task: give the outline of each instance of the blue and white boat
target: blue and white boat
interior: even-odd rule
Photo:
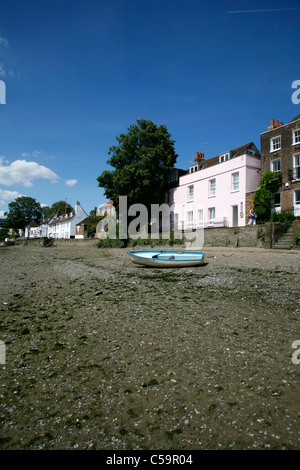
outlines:
[[[146,266],[157,267],[186,267],[202,265],[204,262],[204,252],[194,251],[161,250],[142,250],[140,251],[129,251],[128,254],[130,258],[133,263]]]

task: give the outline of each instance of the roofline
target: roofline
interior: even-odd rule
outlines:
[[[271,132],[275,130],[280,129],[286,126],[290,125],[299,121],[300,120],[300,116],[299,119],[293,120],[284,125],[276,127],[275,127],[272,129],[265,131],[259,134],[261,135],[266,133]]]

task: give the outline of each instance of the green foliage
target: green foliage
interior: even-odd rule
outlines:
[[[257,214],[258,221],[263,222],[270,220],[272,208],[273,208],[273,195],[278,191],[282,181],[280,173],[276,173],[269,171],[262,174],[259,187],[255,192],[253,202],[254,208]]]
[[[114,248],[137,247],[143,247],[147,246],[151,247],[160,246],[167,246],[180,245],[184,244],[184,239],[174,239],[174,232],[171,232],[169,239],[163,239],[161,236],[157,239],[151,239],[150,236],[146,239],[136,238],[137,239],[129,238],[124,240],[116,239],[100,239],[96,245],[100,248]]]
[[[54,239],[52,238],[44,238],[43,241],[43,246],[46,247],[52,247],[54,244]]]
[[[125,248],[127,245],[127,240],[113,239],[106,238],[104,239],[99,239],[97,246],[99,248]]]
[[[272,206],[273,208],[272,197],[272,193],[268,190],[264,188],[258,188],[255,193],[254,197],[253,202],[254,207],[257,214],[258,220],[265,221],[269,220],[271,214]]]
[[[291,212],[286,212],[288,213],[283,212],[281,213],[273,213],[271,216],[271,222],[279,222],[283,224],[285,232],[290,226],[291,226],[295,218],[293,213]]]
[[[104,193],[107,198],[114,201],[114,204],[118,212],[119,196],[127,196],[128,207],[133,204],[138,203],[145,205],[149,211],[151,204],[161,204],[166,187],[167,178],[170,168],[174,166],[177,156],[174,149],[174,142],[167,130],[166,126],[162,125],[158,127],[149,120],[137,120],[137,124],[131,125],[128,129],[128,134],[121,134],[117,139],[119,146],[113,146],[108,150],[111,158],[106,162],[115,169],[112,171],[105,170],[97,179],[100,187],[105,189]]]
[[[64,214],[66,211],[66,206],[68,206],[69,213],[74,211],[73,207],[69,205],[66,201],[61,200],[54,203],[53,203],[51,207],[46,207],[42,209],[44,219],[50,216],[54,213],[54,211],[61,213],[59,214]]]
[[[294,242],[295,246],[298,246],[296,247],[300,246],[300,234],[295,233],[293,239],[294,237]]]
[[[282,183],[282,178],[281,173],[269,171],[265,171],[262,175],[259,186],[268,190],[272,193],[276,193],[279,189]]]
[[[5,227],[16,229],[14,230],[22,229],[24,230],[26,225],[33,220],[39,222],[42,217],[42,213],[40,205],[36,200],[30,197],[22,196],[13,201],[8,205],[9,211],[4,214],[8,216],[7,217],[5,223]]]
[[[88,237],[94,237],[94,234],[95,236],[97,226],[100,220],[104,219],[106,216],[107,215],[103,215],[99,216],[96,216],[92,218],[95,220],[95,223],[87,226],[87,231]]]
[[[276,213],[276,212],[271,215],[271,222],[280,222],[286,224],[291,225],[293,221],[295,218],[293,213],[292,212],[288,212]]]
[[[0,241],[4,241],[6,237],[7,238],[8,236],[8,229],[4,227],[3,227],[1,228],[0,229]]]

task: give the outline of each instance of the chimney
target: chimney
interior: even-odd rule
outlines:
[[[280,121],[276,120],[275,125],[275,127],[279,127],[279,122]]]
[[[283,126],[283,122],[280,122],[280,127]]]
[[[275,125],[274,123],[274,119],[271,119],[271,122],[269,128],[268,126],[268,130],[270,130],[274,129]]]
[[[195,163],[198,163],[200,159],[204,159],[204,153],[196,152]]]

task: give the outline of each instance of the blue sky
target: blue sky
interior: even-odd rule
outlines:
[[[104,169],[111,169],[107,164],[109,146],[116,144],[116,138],[138,119],[150,119],[158,125],[165,124],[172,136],[178,156],[177,167],[186,169],[191,164],[197,151],[204,152],[206,159],[251,141],[260,148],[260,133],[267,130],[271,117],[287,123],[300,112],[300,106],[292,103],[292,82],[300,79],[299,53],[300,45],[300,0],[274,1],[228,1],[208,2],[197,0],[71,0],[11,0],[0,3],[0,79],[6,84],[6,105],[0,105],[0,214],[6,210],[9,202],[19,195],[34,197],[40,203],[49,205],[62,199],[73,205],[79,200],[87,212],[106,201],[96,179]]]

